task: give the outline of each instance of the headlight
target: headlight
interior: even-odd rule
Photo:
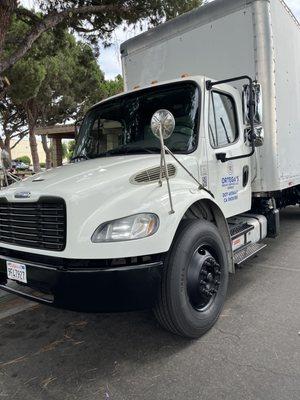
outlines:
[[[159,225],[159,219],[157,215],[148,213],[143,213],[108,222],[101,225],[97,228],[92,237],[92,242],[96,243],[111,242],[116,242],[133,240],[148,237],[152,235],[157,232]]]

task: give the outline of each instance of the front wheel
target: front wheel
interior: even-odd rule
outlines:
[[[184,220],[181,225],[172,245],[166,261],[165,270],[156,307],[154,311],[158,320],[163,327],[176,334],[189,338],[198,338],[208,331],[216,322],[224,305],[228,283],[228,259],[223,241],[217,228],[214,224],[203,220]]]

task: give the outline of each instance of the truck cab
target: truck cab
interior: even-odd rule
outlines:
[[[101,102],[88,111],[80,129],[72,163],[31,177],[2,191],[0,199],[1,288],[53,306],[84,310],[109,311],[153,307],[162,323],[165,317],[161,316],[163,300],[158,297],[166,294],[162,287],[168,279],[168,265],[183,256],[185,261],[176,267],[191,269],[184,292],[192,308],[201,314],[211,308],[214,316],[220,312],[226,291],[229,272],[234,272],[232,244],[228,218],[244,213],[251,208],[251,191],[250,140],[244,135],[247,128],[244,124],[241,98],[237,90],[228,84],[214,85],[213,89],[207,89],[208,78],[198,76],[183,78],[135,90]],[[162,138],[156,136],[151,123],[158,110],[165,110],[174,120],[174,125],[166,137],[164,121],[160,121]],[[255,231],[261,241],[263,235],[260,222],[257,227],[247,226],[248,232]],[[199,227],[205,237],[209,231],[210,241],[199,242]],[[232,221],[236,230],[235,240],[245,233],[237,230],[241,223]],[[244,248],[252,239],[248,237],[247,241],[241,240],[235,249]],[[233,159],[226,163],[219,159],[221,154]],[[180,333],[189,336],[200,335],[199,328],[193,333]],[[11,280],[19,282],[19,288],[9,286]],[[206,323],[201,325],[201,332],[209,328]],[[35,294],[27,294],[28,287],[35,290]],[[183,242],[186,247],[177,254]],[[178,286],[175,293],[181,294]]]
[[[280,1],[228,0],[210,3],[123,44],[121,49],[126,92],[98,103],[87,112],[79,132],[73,160],[70,164],[35,175],[0,192],[0,289],[56,307],[88,311],[121,311],[152,308],[160,324],[172,333],[190,338],[198,338],[210,329],[218,319],[225,301],[229,275],[240,265],[265,247],[263,239],[279,235],[279,209],[300,202],[300,165],[296,143],[298,136],[300,120],[296,105],[300,95],[295,97],[293,106],[287,110],[286,99],[290,94],[290,82],[297,82],[296,69],[287,64],[286,52],[291,51],[287,35],[300,42],[299,27]],[[293,78],[284,87],[279,70]],[[300,85],[292,87],[298,94]]]

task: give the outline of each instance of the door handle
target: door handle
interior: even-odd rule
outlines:
[[[243,187],[246,187],[248,185],[249,179],[249,166],[244,166],[243,169]]]

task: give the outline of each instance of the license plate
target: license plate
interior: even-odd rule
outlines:
[[[27,283],[27,276],[26,265],[13,262],[7,261],[7,277],[12,280],[18,281],[23,283]]]

